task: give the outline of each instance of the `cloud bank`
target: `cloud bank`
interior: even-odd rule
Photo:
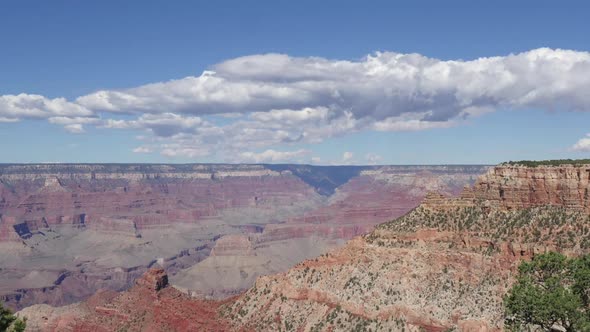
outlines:
[[[47,119],[73,133],[84,133],[84,126],[145,131],[141,144],[134,150],[139,153],[157,152],[170,157],[180,156],[194,158],[211,155],[220,151],[226,154],[228,159],[260,162],[291,160],[308,154],[299,149],[279,152],[275,147],[287,147],[296,143],[318,143],[328,138],[365,130],[386,131],[410,131],[452,127],[470,118],[499,109],[532,108],[559,111],[590,111],[590,52],[542,48],[522,53],[469,60],[441,60],[417,54],[378,52],[357,60],[337,60],[314,57],[293,57],[283,54],[266,54],[241,57],[215,64],[200,75],[121,90],[101,90],[69,101],[63,98],[49,99],[42,96],[25,94],[0,96],[0,123],[36,119]],[[573,147],[583,151],[589,143],[585,137]]]

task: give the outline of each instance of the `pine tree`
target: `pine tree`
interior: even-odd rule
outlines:
[[[504,299],[506,310],[506,328],[519,331],[535,326],[545,331],[559,330],[572,331],[590,331],[590,259],[589,255],[569,259],[560,253],[551,252],[535,256],[532,261],[520,263],[518,279]]]
[[[26,319],[20,319],[14,315],[10,309],[6,308],[0,303],[0,332],[23,332],[26,328]]]

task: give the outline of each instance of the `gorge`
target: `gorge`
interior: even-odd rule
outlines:
[[[358,331],[503,331],[504,314],[502,298],[514,281],[519,262],[548,251],[556,251],[572,256],[589,253],[590,217],[587,208],[590,165],[567,165],[540,167],[501,165],[489,170],[456,198],[430,193],[419,206],[403,216],[381,224],[368,234],[355,237],[344,246],[298,264],[285,272],[259,277],[251,288],[239,296],[222,301],[208,301],[192,298],[173,287],[166,287],[158,291],[151,275],[165,276],[164,270],[151,270],[145,277],[152,282],[140,282],[126,293],[99,293],[86,302],[58,308],[43,305],[25,309],[21,314],[30,317],[32,326],[44,331],[56,331],[62,328],[76,332],[90,328],[107,331],[115,326],[137,331],[146,329],[188,331],[195,327],[207,331],[333,331],[337,330]],[[174,315],[187,307],[188,302],[197,317]],[[130,309],[129,298],[148,304],[140,309]]]
[[[0,300],[16,309],[39,303],[62,305],[86,299],[100,289],[119,291],[129,288],[147,269],[157,266],[165,268],[173,286],[195,296],[218,299],[237,294],[252,286],[257,276],[285,271],[302,260],[320,255],[354,237],[369,232],[375,225],[400,216],[419,204],[428,191],[456,194],[486,170],[486,166],[347,166],[189,164],[185,165],[132,164],[0,164],[0,247],[4,254],[0,260]]]

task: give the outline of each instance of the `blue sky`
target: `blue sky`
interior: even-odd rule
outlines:
[[[590,103],[587,98],[590,49],[588,7],[583,1],[492,1],[402,1],[201,1],[5,1],[0,3],[0,162],[280,162],[382,164],[489,163],[520,159],[580,158],[590,156]],[[449,76],[438,81],[431,70],[451,67]],[[217,72],[206,82],[202,73],[206,70]],[[483,94],[466,87],[475,81]],[[406,81],[406,73],[425,72]],[[489,75],[479,80],[480,69]],[[400,54],[416,54],[394,60]],[[474,60],[487,57],[483,64]]]

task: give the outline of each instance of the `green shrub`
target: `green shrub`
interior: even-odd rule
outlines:
[[[585,165],[590,164],[590,159],[560,159],[558,160],[548,160],[534,161],[530,160],[514,161],[505,162],[500,165],[514,165],[530,167],[547,166],[573,165]]]
[[[506,325],[508,329],[517,331],[526,330],[532,327],[540,328],[545,331],[551,331],[555,329],[570,331],[590,331],[590,255],[570,259],[559,253],[551,252],[546,254],[535,256],[532,261],[520,263],[517,280],[504,299],[506,314]]]
[[[0,332],[10,331],[11,332],[23,332],[26,327],[26,319],[20,319],[14,315],[10,309],[6,308],[0,303]]]

